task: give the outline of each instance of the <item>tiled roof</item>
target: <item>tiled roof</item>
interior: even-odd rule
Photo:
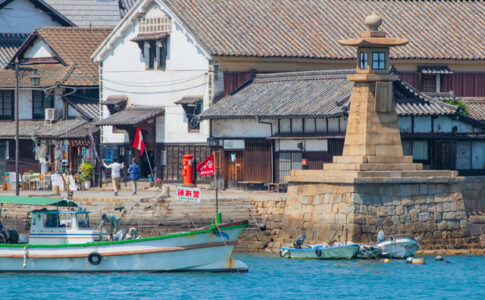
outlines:
[[[74,26],[75,24],[70,20],[66,18],[63,14],[58,11],[53,7],[47,3],[49,1],[43,0],[27,0],[30,2],[40,11],[43,12],[59,23],[64,26]],[[6,6],[15,0],[0,0],[0,9]],[[15,16],[20,19],[33,18],[34,16],[29,15],[31,16]]]
[[[68,27],[42,27],[34,32],[22,46],[16,54],[18,55],[29,46],[31,41],[38,37],[45,41],[51,49],[66,65],[59,63],[55,64],[49,63],[43,63],[25,66],[36,68],[41,79],[40,83],[42,87],[47,87],[52,86],[59,82],[64,85],[85,86],[93,86],[98,85],[98,64],[90,60],[90,56],[112,29],[104,28]],[[15,78],[12,70],[0,70],[0,87],[15,87]],[[31,87],[29,76],[25,76],[21,82],[21,87]]]
[[[121,19],[122,14],[119,8],[118,1],[81,0],[43,0],[48,4],[78,26],[107,27],[115,27]]]
[[[485,97],[474,97],[476,98],[468,97],[463,97],[462,99],[465,103],[467,106],[469,115],[473,118],[480,120],[485,121]]]
[[[19,137],[24,138],[30,138],[34,137],[45,138],[56,138],[62,135],[67,138],[70,137],[71,131],[75,130],[82,126],[89,123],[88,121],[83,118],[75,118],[73,119],[62,120],[52,123],[54,124],[44,124],[44,121],[20,120],[19,123]],[[0,138],[12,138],[15,136],[16,126],[16,121],[0,121]]]
[[[229,56],[292,57],[339,59],[355,59],[355,49],[342,46],[336,41],[358,36],[360,32],[366,30],[364,23],[365,17],[375,11],[384,18],[380,30],[384,31],[391,37],[405,38],[411,41],[408,45],[391,49],[391,57],[397,59],[485,59],[485,17],[485,6],[483,1],[410,1],[376,0],[286,0],[270,1],[264,0],[161,0],[175,13],[212,55]]]
[[[340,70],[338,71],[316,71],[263,74],[257,74],[253,80],[233,94],[222,99],[201,114],[201,119],[218,119],[233,118],[252,119],[256,117],[265,118],[320,117],[342,116],[344,111],[343,107],[348,104],[352,89],[352,82],[346,79],[348,74],[354,73],[354,70]]]
[[[192,95],[194,96],[185,96],[183,97],[179,100],[175,102],[175,104],[184,105],[191,104],[195,104],[203,100],[203,96],[196,96]]]
[[[99,100],[88,97],[73,94],[63,97],[73,108],[88,119],[93,120],[99,120],[100,111],[99,110]]]
[[[418,72],[420,72],[423,74],[453,74],[453,71],[447,66],[419,66],[418,68]]]
[[[281,118],[314,118],[335,117],[347,114],[350,103],[349,99],[352,91],[353,83],[347,80],[347,75],[356,72],[353,70],[340,70],[336,71],[315,71],[263,74],[257,74],[254,79],[233,94],[222,99],[200,115],[201,119],[228,119]],[[401,80],[397,80],[393,83],[396,102],[396,110],[399,115],[453,115],[458,111],[456,106],[445,104],[421,93]]]
[[[29,35],[30,34],[24,33],[0,33],[0,69],[3,69],[7,65],[18,49]]]
[[[138,0],[120,0],[118,1],[121,14],[121,17],[124,17],[137,1]]]
[[[130,106],[125,109],[121,111],[117,112],[106,118],[98,122],[97,125],[136,125],[141,123],[147,120],[152,119],[164,113],[164,108],[159,106]]]
[[[106,100],[101,103],[101,104],[106,105],[113,105],[120,104],[124,103],[128,101],[128,96],[126,95],[111,95],[113,96],[108,96]]]

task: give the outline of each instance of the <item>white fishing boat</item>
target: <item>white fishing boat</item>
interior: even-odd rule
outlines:
[[[411,238],[395,238],[388,240],[377,243],[377,247],[383,250],[382,251],[381,256],[386,258],[390,258],[403,259],[414,256],[415,252],[419,249],[419,245],[418,240]]]
[[[294,244],[294,247],[284,247],[280,248],[280,256],[283,258],[306,259],[338,260],[339,259],[351,259],[356,256],[356,255],[359,250],[359,245],[352,243],[348,244],[344,244],[339,242],[335,242],[330,245],[326,244],[308,245],[304,243],[306,236],[304,235],[299,236]]]
[[[0,196],[0,203],[10,203],[34,205],[54,205],[58,208],[54,210],[43,209],[31,211],[32,217],[29,243],[21,244],[13,239],[7,240],[8,244],[0,244],[0,272],[131,272],[198,271],[248,271],[247,267],[243,262],[232,259],[232,252],[235,245],[244,228],[248,227],[248,221],[234,222],[221,224],[220,219],[210,226],[191,231],[160,236],[118,241],[101,241],[100,231],[89,228],[89,211],[76,209],[77,205],[71,201],[48,198],[28,197]],[[60,211],[59,207],[68,207]]]

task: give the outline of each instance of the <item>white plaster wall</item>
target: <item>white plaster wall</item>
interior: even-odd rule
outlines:
[[[342,132],[346,132],[347,124],[347,119],[343,117],[341,117],[340,120],[340,131]]]
[[[209,103],[208,86],[209,57],[200,46],[177,21],[175,17],[171,16],[173,21],[172,30],[168,43],[168,52],[165,71],[159,70],[145,70],[146,66],[138,44],[130,41],[137,35],[137,20],[125,33],[123,38],[119,39],[110,51],[104,56],[102,72],[103,80],[102,92],[103,100],[112,95],[128,95],[130,105],[152,105],[165,107],[164,123],[157,122],[157,131],[162,130],[163,134],[158,135],[157,141],[168,143],[198,143],[205,142],[209,134],[209,121],[201,122],[199,133],[188,132],[188,127],[186,122],[185,113],[181,105],[173,104],[184,96],[193,95],[204,95],[203,107],[207,110]],[[103,143],[118,143],[127,142],[125,134],[117,134],[105,127],[103,131]],[[162,12],[155,3],[147,11],[147,16],[160,16],[167,12]],[[103,112],[104,118],[110,114],[105,106]]]
[[[431,132],[431,117],[427,116],[418,116],[414,117],[414,132],[417,133],[427,133]]]
[[[47,44],[38,38],[39,39],[36,39],[32,46],[29,47],[24,53],[24,57],[27,58],[35,58],[52,57],[52,53],[50,48],[49,48]]]
[[[467,133],[472,133],[473,131],[473,126],[453,119],[449,117],[440,116],[434,120],[434,132],[444,133],[451,132],[454,126],[458,127],[456,132]]]
[[[0,31],[6,33],[31,33],[36,28],[43,26],[62,26],[61,24],[55,21],[43,11],[36,7],[28,0],[14,0],[0,10]]]
[[[293,119],[292,122],[292,129],[293,133],[302,133],[303,131],[303,123],[302,119]]]
[[[291,126],[290,125],[290,119],[281,119],[280,122],[280,133],[290,133]]]
[[[339,132],[339,119],[337,118],[329,118],[328,121],[328,131],[333,133],[335,132]]]
[[[322,133],[327,131],[326,119],[317,119],[316,127],[316,131]]]
[[[159,143],[163,143],[165,139],[164,133],[164,129],[165,123],[164,116],[161,116],[156,118],[156,128],[159,129],[159,128],[163,130],[156,130],[156,142]]]
[[[310,151],[319,152],[324,151],[324,152],[328,151],[328,140],[324,139],[322,140],[306,140],[305,143],[305,151]]]
[[[213,126],[212,131],[212,135],[215,137],[245,137],[250,138],[267,137],[271,136],[271,129],[269,124],[265,124],[259,123],[255,120],[239,120],[213,120],[212,123]],[[273,123],[273,130],[275,132],[277,124],[274,120]]]
[[[32,118],[32,90],[28,89],[26,90],[23,89],[19,90],[19,120],[31,120]],[[14,108],[14,116],[15,114],[15,106]]]
[[[304,121],[305,133],[314,133],[315,131],[315,119],[305,119]]]
[[[409,116],[399,116],[398,119],[398,123],[400,131],[401,132],[407,133],[411,133],[412,131],[412,118]]]

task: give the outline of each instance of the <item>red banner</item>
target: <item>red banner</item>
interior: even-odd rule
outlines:
[[[199,175],[203,176],[216,174],[215,173],[214,154],[212,154],[202,162],[198,164],[197,165],[197,171],[202,174]]]

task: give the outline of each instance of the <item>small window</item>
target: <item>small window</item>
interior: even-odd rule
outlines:
[[[428,142],[426,141],[414,141],[413,144],[413,156],[414,160],[419,161],[428,160]]]
[[[12,119],[13,117],[14,101],[14,91],[6,90],[0,90],[0,119]]]
[[[385,68],[385,53],[383,52],[373,52],[372,55],[372,69],[377,70],[384,70]]]
[[[35,120],[40,120],[44,119],[45,111],[46,108],[52,108],[53,106],[53,96],[51,95],[46,96],[44,92],[40,90],[33,90],[32,93],[32,118]]]
[[[425,92],[440,92],[436,90],[436,75],[422,75],[422,91]]]
[[[149,46],[148,61],[148,68],[153,70],[156,59],[156,49],[155,42],[149,42]]]
[[[200,108],[199,108],[202,104],[202,102],[199,102],[195,105],[184,105],[184,109],[186,113],[186,117],[188,122],[188,132],[199,132],[200,130],[200,123],[198,114],[200,114]]]
[[[55,228],[59,227],[59,216],[58,214],[48,213],[49,214],[44,214],[44,226],[47,228]]]
[[[78,226],[79,229],[88,229],[90,228],[89,219],[89,215],[86,213],[82,213],[84,214],[77,214],[77,218]]]
[[[166,41],[164,42],[162,42],[160,47],[158,47],[159,56],[158,57],[158,69],[160,69],[164,70],[166,67],[167,49],[167,45]]]
[[[368,54],[365,52],[361,52],[360,55],[360,69],[367,69],[368,67]]]

